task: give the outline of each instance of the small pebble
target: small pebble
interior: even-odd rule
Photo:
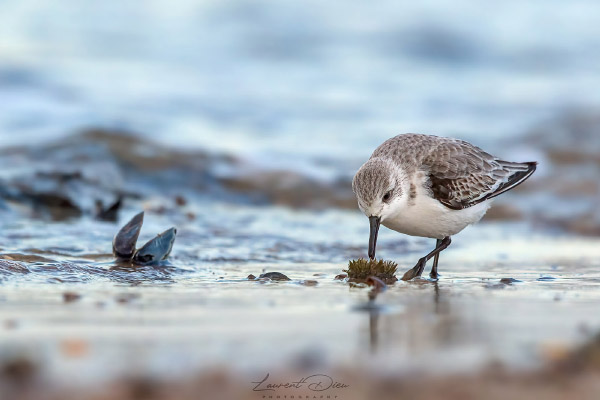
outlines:
[[[539,278],[538,277],[537,281],[552,281],[556,279],[557,278],[555,278],[551,276],[543,276]]]
[[[501,283],[509,285],[513,283],[518,283],[522,281],[518,280],[517,280],[513,278],[503,278],[500,280],[500,284]]]
[[[124,293],[126,294],[122,294],[116,297],[116,300],[117,302],[122,304],[127,303],[135,299],[140,297],[140,295],[139,294],[131,293]]]
[[[343,280],[347,278],[347,274],[340,274],[336,276],[335,276],[334,280]]]
[[[187,201],[183,196],[179,195],[175,197],[175,203],[179,206],[185,206],[187,203]]]
[[[63,301],[67,303],[76,301],[80,299],[81,297],[81,295],[77,293],[73,292],[64,292],[63,295]]]
[[[249,280],[255,280],[256,278],[253,274],[249,274],[247,278]]]
[[[307,286],[314,286],[318,285],[318,281],[314,280],[305,280],[300,282],[302,283],[300,284]]]

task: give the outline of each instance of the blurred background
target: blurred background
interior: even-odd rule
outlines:
[[[302,207],[340,205],[354,209],[353,197],[347,184],[354,172],[380,142],[399,133],[416,132],[464,138],[511,160],[539,159],[542,176],[554,175],[540,187],[569,198],[566,204],[578,203],[578,216],[592,213],[597,226],[599,213],[579,196],[598,195],[598,170],[600,85],[597,25],[599,5],[592,1],[542,4],[511,1],[476,8],[467,2],[422,2],[410,4],[383,1],[375,7],[359,2],[337,3],[240,1],[228,3],[209,1],[151,1],[141,7],[135,2],[75,3],[46,4],[28,0],[2,2],[0,32],[0,104],[0,135],[2,148],[71,143],[74,136],[83,144],[107,140],[81,136],[82,131],[95,129],[107,134],[133,134],[137,141],[127,149],[136,155],[140,145],[151,142],[157,150],[194,152],[210,160],[194,172],[188,167],[185,173],[197,176],[196,181],[216,180],[216,184],[229,191]],[[314,184],[329,192],[323,197],[292,193]],[[81,165],[60,165],[56,156],[54,168],[81,169]],[[576,165],[578,183],[573,180],[572,165]],[[576,227],[597,234],[598,228]],[[291,191],[287,197],[277,193]]]
[[[5,324],[0,359],[7,360],[3,375],[10,383],[23,373],[58,384],[66,370],[92,385],[124,374],[113,364],[125,354],[127,376],[160,376],[175,371],[191,374],[218,366],[264,377],[263,369],[286,366],[297,356],[301,365],[345,365],[359,355],[398,374],[439,363],[444,353],[451,364],[458,352],[466,370],[499,360],[512,367],[540,366],[549,342],[566,348],[587,340],[600,321],[588,318],[597,302],[600,219],[600,3],[591,0],[534,2],[508,1],[478,5],[468,1],[365,2],[164,0],[105,2],[6,0],[0,2],[0,286],[3,290],[0,319]],[[383,329],[352,307],[367,300],[365,293],[332,281],[350,259],[366,255],[368,224],[357,208],[350,184],[353,174],[383,140],[405,131],[463,138],[508,161],[540,161],[539,171],[526,184],[499,198],[482,224],[460,235],[448,252],[446,283],[418,288],[398,284],[384,300]],[[179,229],[170,265],[164,268],[113,268],[110,243],[118,228],[142,208],[147,211],[141,242],[174,225]],[[524,283],[501,293],[491,308],[460,303],[452,309],[470,310],[469,324],[443,307],[436,323],[453,323],[442,336],[427,337],[415,345],[429,319],[412,313],[411,301],[439,309],[441,291],[452,304],[457,289],[476,299],[498,288],[487,281],[508,277]],[[383,231],[380,254],[408,268],[434,243]],[[288,286],[248,285],[245,276],[276,269],[294,278]],[[535,308],[514,314],[505,333],[489,315],[526,303]],[[373,356],[373,332],[395,360]],[[576,301],[561,312],[550,308],[557,298]],[[292,328],[305,329],[304,339],[291,346]],[[533,328],[527,314],[549,315]],[[232,318],[252,327],[247,335],[237,330]],[[282,350],[277,357],[264,355],[273,345]],[[320,290],[321,295],[307,300],[306,290]],[[66,292],[79,296],[66,305]],[[319,281],[317,287],[303,285],[307,279]]]

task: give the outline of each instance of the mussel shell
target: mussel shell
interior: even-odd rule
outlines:
[[[177,230],[173,227],[158,235],[149,241],[137,251],[133,257],[133,261],[138,264],[142,264],[144,265],[157,263],[166,259],[169,255],[172,249],[176,236]]]
[[[113,239],[113,253],[118,259],[130,260],[135,253],[136,245],[144,219],[144,212],[141,212],[136,215],[125,225],[121,229]]]

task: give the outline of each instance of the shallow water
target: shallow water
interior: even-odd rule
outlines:
[[[466,371],[498,361],[517,369],[540,366],[555,349],[570,348],[600,330],[600,317],[595,313],[600,296],[598,240],[538,235],[519,224],[482,224],[456,237],[452,248],[441,256],[441,281],[397,282],[369,303],[368,290],[334,280],[350,259],[364,254],[368,231],[367,220],[356,211],[296,212],[284,209],[203,204],[205,218],[189,222],[180,215],[147,213],[140,243],[173,224],[178,227],[178,236],[168,265],[137,267],[116,264],[109,253],[111,240],[119,225],[86,219],[52,224],[20,220],[4,222],[0,237],[2,243],[0,317],[2,323],[3,357],[26,356],[38,363],[44,374],[66,385],[75,377],[89,383],[130,375],[177,377],[220,365],[249,374],[257,374],[291,365],[316,370],[355,365],[398,373]],[[434,243],[382,230],[378,255],[400,262],[399,275],[411,266]],[[245,279],[250,274],[258,275],[265,271],[279,271],[291,277],[291,282],[258,282]],[[65,293],[78,294],[79,298],[64,300]],[[317,286],[303,285],[304,280],[317,280]],[[230,217],[224,225],[217,218],[225,214]],[[500,283],[502,278],[513,278],[515,283]],[[135,210],[125,211],[121,223]]]

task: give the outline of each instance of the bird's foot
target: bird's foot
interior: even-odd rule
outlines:
[[[440,275],[435,271],[431,271],[429,275],[432,280],[438,280]]]
[[[421,258],[415,266],[404,274],[402,278],[403,281],[408,281],[416,277],[420,277],[421,276],[427,262],[426,258]]]

